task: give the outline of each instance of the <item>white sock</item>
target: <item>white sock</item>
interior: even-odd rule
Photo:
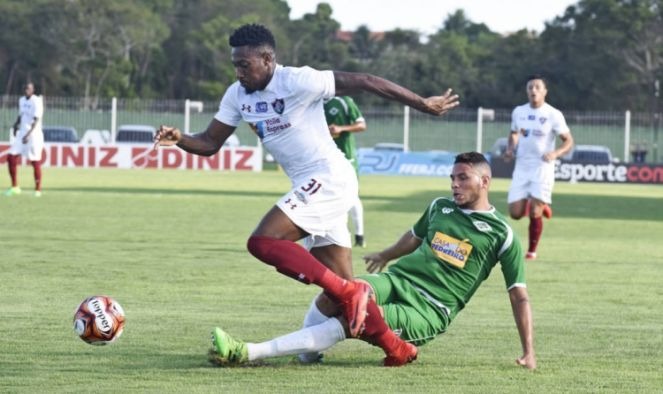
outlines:
[[[316,304],[317,295],[312,301],[306,314],[304,318],[303,325],[302,327],[304,328],[312,326],[317,325],[329,319],[329,317],[323,314],[318,308]]]
[[[353,205],[349,212],[349,215],[354,225],[355,229],[355,234],[362,236],[364,235],[364,227],[363,210],[363,206],[361,201],[358,195]]]
[[[331,318],[320,324],[302,329],[298,331],[261,343],[247,343],[248,355],[250,361],[273,357],[291,355],[303,353],[316,353],[324,350],[345,339],[345,332],[340,322],[335,318]]]

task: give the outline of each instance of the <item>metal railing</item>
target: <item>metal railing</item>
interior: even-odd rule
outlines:
[[[403,144],[403,149],[415,151],[439,150],[456,152],[474,150],[488,152],[498,138],[506,137],[509,133],[512,109],[482,109],[458,108],[443,117],[435,117],[402,107],[369,107],[361,109],[369,127],[366,132],[356,134],[358,147],[371,147],[379,143],[389,142]],[[155,126],[166,124],[195,132],[204,130],[218,110],[218,101],[201,102],[185,100],[102,99],[95,102],[73,97],[45,97],[43,126],[69,126],[76,129],[79,137],[83,137],[87,130],[106,130],[113,139],[117,130],[121,125],[132,124]],[[659,130],[663,127],[661,114],[585,111],[563,111],[576,143],[607,146],[621,161],[633,161],[633,154],[637,151],[645,151],[645,161],[651,163],[663,162],[663,153],[659,146]],[[17,117],[18,96],[0,96],[0,141],[8,141],[10,129]],[[258,144],[257,138],[247,125],[242,123],[236,134],[242,145],[254,146]]]

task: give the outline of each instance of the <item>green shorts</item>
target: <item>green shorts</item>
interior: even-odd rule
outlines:
[[[384,318],[390,328],[404,340],[418,346],[426,343],[445,331],[449,323],[448,317],[416,290],[408,281],[390,273],[361,275],[357,278],[369,283],[373,289],[377,304],[383,308]]]

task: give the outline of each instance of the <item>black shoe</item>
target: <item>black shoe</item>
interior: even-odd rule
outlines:
[[[365,240],[363,235],[355,235],[355,246],[359,247],[366,248],[367,244]]]

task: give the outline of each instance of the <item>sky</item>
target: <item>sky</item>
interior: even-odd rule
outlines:
[[[459,9],[463,9],[467,18],[474,23],[485,23],[491,31],[499,33],[509,33],[525,28],[541,33],[545,27],[545,22],[550,22],[557,16],[561,16],[569,5],[577,4],[579,0],[572,1],[568,0],[286,0],[291,9],[290,19],[300,19],[305,13],[314,13],[318,3],[325,2],[331,5],[333,11],[332,18],[340,22],[342,30],[354,30],[361,25],[367,25],[370,31],[386,31],[398,28],[416,30],[424,34],[432,34],[440,28],[447,16]]]

